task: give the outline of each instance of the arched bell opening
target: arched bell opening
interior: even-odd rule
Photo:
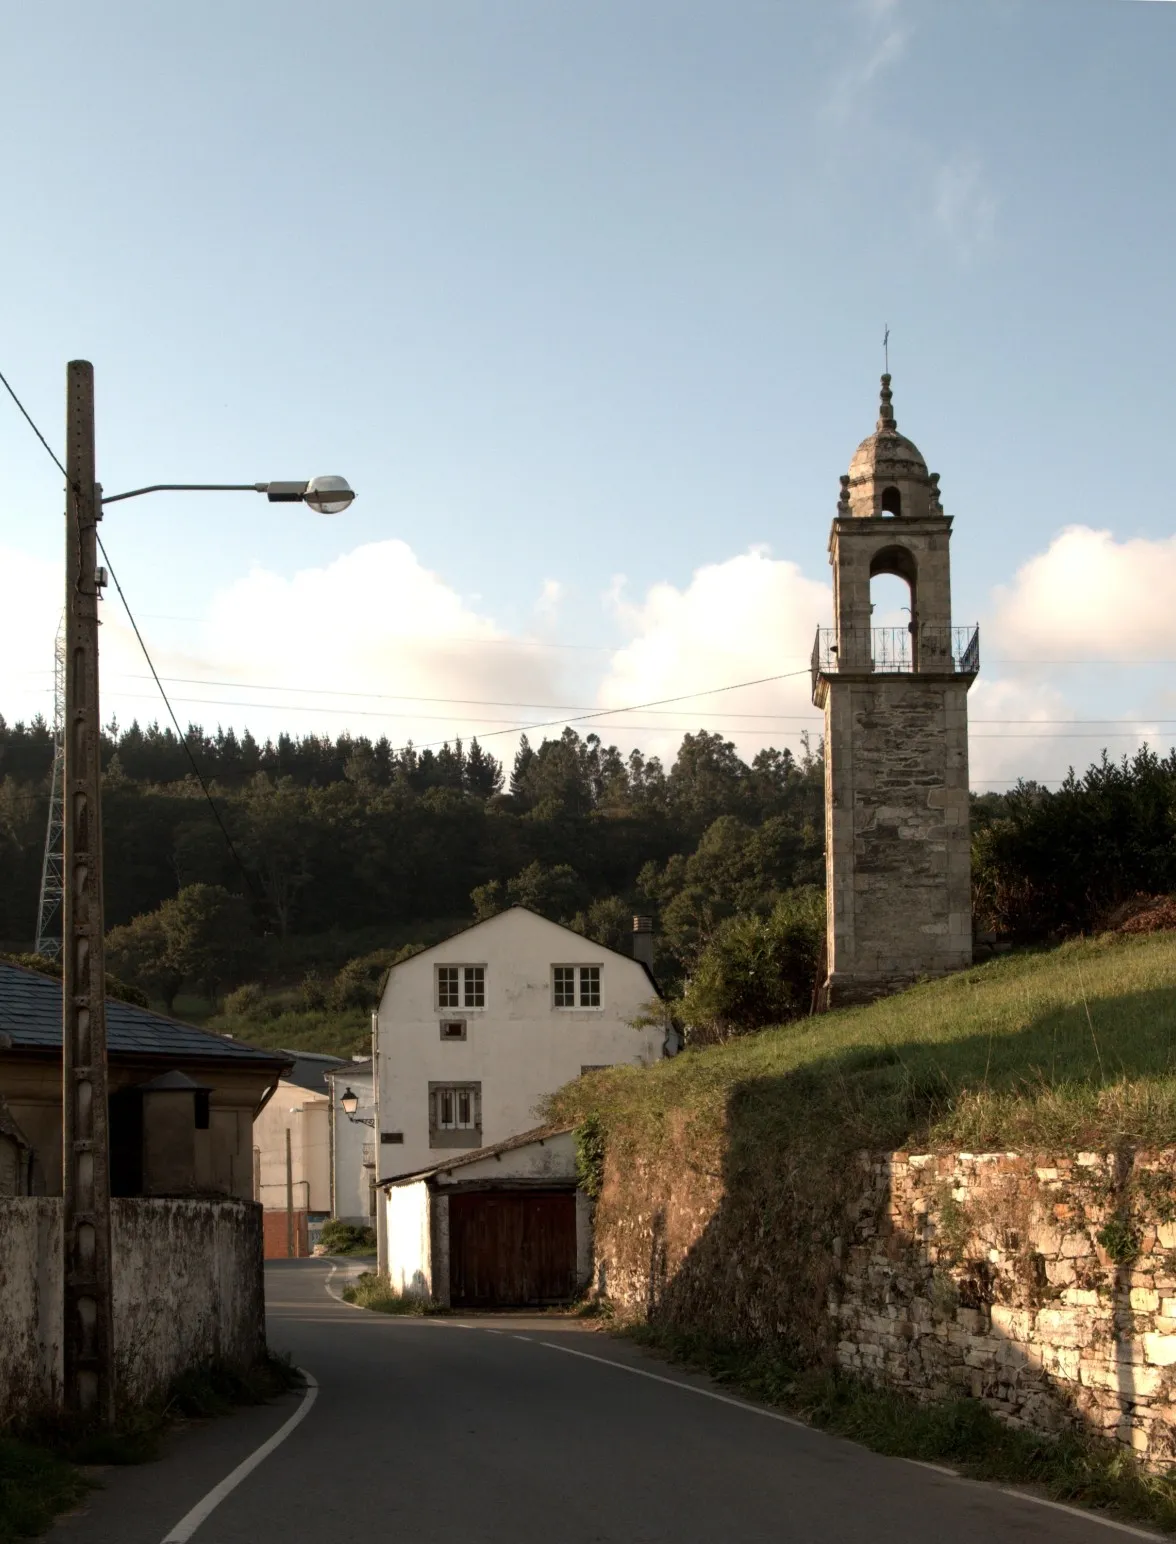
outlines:
[[[875,672],[908,672],[917,668],[917,566],[913,555],[905,548],[895,546],[880,549],[870,563],[871,657]]]
[[[901,490],[894,486],[888,486],[883,491],[881,498],[881,511],[884,516],[901,517],[903,513]]]

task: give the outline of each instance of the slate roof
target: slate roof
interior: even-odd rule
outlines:
[[[322,1053],[313,1053],[302,1051],[282,1051],[283,1055],[294,1058],[294,1064],[282,1075],[282,1081],[312,1092],[324,1094],[328,1092],[327,1074],[349,1065],[345,1059]]]
[[[112,1055],[166,1057],[174,1061],[215,1060],[222,1062],[269,1064],[275,1068],[290,1064],[289,1053],[257,1048],[132,1005],[108,999],[106,1005],[108,1052]],[[5,1048],[60,1051],[62,1040],[62,986],[60,980],[0,961],[0,1042]]]

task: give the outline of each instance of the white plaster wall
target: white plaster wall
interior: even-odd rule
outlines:
[[[518,1147],[495,1155],[489,1155],[472,1163],[464,1162],[450,1172],[442,1170],[437,1177],[438,1186],[443,1189],[448,1183],[459,1184],[488,1180],[507,1188],[514,1179],[530,1181],[549,1179],[563,1183],[576,1177],[576,1145],[574,1132],[567,1131],[534,1140]],[[458,1152],[448,1155],[455,1159],[464,1156]]]
[[[426,1182],[418,1182],[389,1188],[386,1201],[387,1268],[392,1287],[400,1292],[427,1298],[433,1294],[433,1271],[430,1218],[430,1195]]]
[[[381,1130],[403,1132],[404,1144],[379,1150],[384,1171],[411,1173],[437,1163],[455,1150],[429,1146],[428,1085],[431,1080],[482,1083],[482,1145],[490,1145],[536,1126],[540,1101],[578,1075],[584,1065],[649,1065],[663,1056],[664,1028],[632,1029],[629,1023],[656,994],[643,967],[632,959],[599,946],[530,912],[516,907],[410,959],[391,970],[378,1015],[378,1065]],[[486,966],[486,1008],[437,1009],[434,967],[443,964]],[[602,1008],[563,1010],[552,1007],[552,967],[557,964],[601,966]],[[468,1029],[465,1041],[441,1041],[441,1018],[466,1018]]]
[[[281,1081],[269,1102],[253,1122],[253,1144],[260,1152],[260,1195],[256,1197],[267,1210],[285,1210],[287,1205],[285,1132],[288,1128],[291,1134],[291,1165],[294,1209],[326,1213],[330,1212],[330,1145],[327,1096],[312,1093],[298,1085]]]
[[[328,1079],[332,1102],[333,1146],[332,1152],[334,1209],[332,1214],[337,1218],[365,1225],[371,1225],[369,1179],[378,1171],[364,1167],[365,1147],[371,1150],[377,1165],[381,1158],[377,1130],[362,1123],[361,1118],[375,1119],[373,1074],[370,1066],[357,1066],[353,1069],[344,1067]],[[340,1104],[341,1095],[349,1087],[359,1099],[355,1121],[348,1119]],[[396,1154],[399,1150],[392,1148],[384,1151]]]
[[[113,1317],[119,1400],[130,1405],[143,1402],[162,1392],[179,1372],[214,1360],[248,1368],[261,1356],[265,1343],[260,1211],[250,1202],[116,1198],[112,1203]],[[62,1380],[61,1199],[51,1197],[0,1199],[0,1425],[59,1408]]]

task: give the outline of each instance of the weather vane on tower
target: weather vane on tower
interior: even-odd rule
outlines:
[[[889,375],[889,365],[888,348],[890,332],[889,325],[885,323],[884,334],[884,366],[886,374]]]

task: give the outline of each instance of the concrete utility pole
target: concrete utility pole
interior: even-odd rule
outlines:
[[[99,718],[97,521],[101,516],[101,494],[95,482],[93,367],[87,361],[71,361],[67,373],[66,608],[64,756],[63,1057],[63,1146],[64,1390],[68,1410],[105,1424],[113,1421],[115,1404],[110,1215]]]

